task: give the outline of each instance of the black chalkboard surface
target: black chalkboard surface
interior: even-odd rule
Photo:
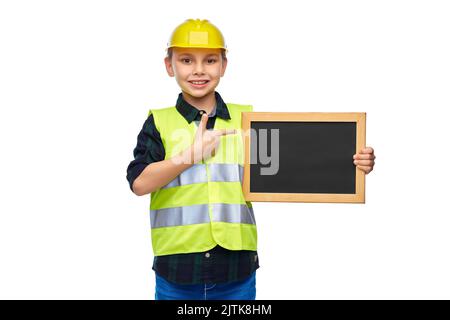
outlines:
[[[364,174],[353,165],[353,155],[365,145],[365,113],[276,113],[252,112],[243,114],[243,125],[245,146],[244,189],[245,198],[249,201],[325,202],[345,202],[364,203]]]

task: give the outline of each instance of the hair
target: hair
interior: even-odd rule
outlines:
[[[167,56],[171,61],[173,54],[173,48],[168,48],[167,51]],[[221,49],[221,55],[224,60],[227,59],[226,55],[226,51],[225,49]]]

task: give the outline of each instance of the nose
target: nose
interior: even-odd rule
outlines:
[[[202,75],[204,74],[204,70],[203,65],[202,63],[196,63],[194,66],[193,74],[196,75]]]

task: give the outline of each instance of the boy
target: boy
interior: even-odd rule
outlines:
[[[133,192],[138,195],[152,194],[150,211],[154,256],[153,269],[156,275],[155,299],[255,299],[255,272],[259,267],[257,251],[257,231],[251,203],[245,201],[242,191],[243,152],[239,132],[241,128],[241,112],[253,111],[251,106],[226,104],[215,90],[227,67],[226,46],[221,32],[207,20],[190,19],[177,27],[172,34],[167,49],[165,64],[168,75],[175,78],[181,90],[175,107],[151,110],[138,137],[138,143],[134,151],[135,160],[131,162],[127,170],[127,178]],[[356,166],[368,173],[372,170],[375,157],[371,147],[354,156]]]

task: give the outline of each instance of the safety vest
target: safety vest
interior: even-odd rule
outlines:
[[[221,140],[218,148],[213,156],[191,166],[166,185],[151,193],[150,209],[151,231],[153,250],[155,256],[184,253],[202,252],[209,250],[218,245],[230,250],[257,250],[257,229],[251,202],[246,202],[242,190],[244,155],[243,141],[241,133],[241,113],[252,111],[252,106],[227,104],[231,119],[226,120],[217,117],[214,129],[236,129],[237,133],[221,136]],[[155,125],[160,134],[165,150],[165,160],[170,158],[189,147],[193,143],[197,129],[195,121],[188,123],[175,107],[152,110],[148,114],[153,114]]]

